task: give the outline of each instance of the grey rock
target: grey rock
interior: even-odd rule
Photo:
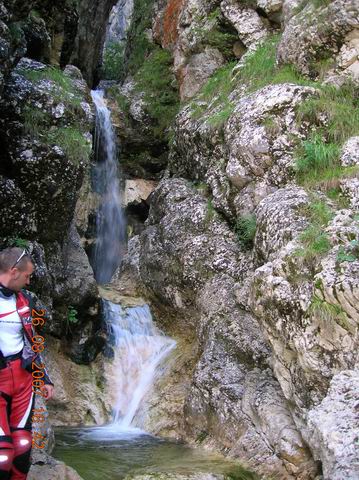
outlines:
[[[356,0],[335,0],[321,7],[316,7],[312,2],[308,2],[301,12],[291,17],[285,27],[282,38],[278,47],[277,56],[279,62],[283,64],[293,64],[297,67],[299,71],[305,74],[312,75],[316,73],[314,63],[321,60],[326,56],[334,56],[338,51],[338,47],[344,43],[346,35],[353,30],[359,27],[359,6]]]
[[[255,255],[263,261],[269,261],[276,258],[278,251],[290,241],[307,226],[307,222],[303,217],[303,208],[309,204],[309,199],[307,193],[303,189],[296,187],[288,187],[284,189],[280,189],[264,198],[259,204],[255,212],[257,221],[257,231],[254,244]]]
[[[260,40],[264,39],[268,34],[266,26],[259,15],[254,9],[246,8],[232,0],[223,0],[221,3],[221,9],[223,14],[236,29],[240,39],[247,48],[254,48]]]
[[[348,139],[342,148],[341,157],[341,164],[346,167],[359,165],[359,136],[355,136],[357,137],[352,137]]]
[[[226,62],[222,54],[216,49],[206,47],[204,51],[200,53],[192,55],[187,64],[180,73],[185,77],[180,85],[180,95],[182,100],[187,100],[195,95],[201,88],[212,74],[221,66]]]
[[[133,0],[119,0],[113,7],[111,11],[109,16],[106,37],[105,45],[111,42],[122,42],[126,39],[126,35],[131,23],[131,21],[134,3]]]
[[[311,438],[311,445],[316,458],[320,458],[323,463],[323,471],[324,477],[333,480],[356,480],[359,476],[359,420],[358,416],[359,394],[359,374],[357,370],[345,370],[335,375],[332,380],[327,394],[323,401],[308,413],[308,425]]]
[[[40,478],[43,480],[82,480],[82,477],[79,476],[76,471],[62,462],[57,461],[52,464],[40,465],[34,465],[32,466],[28,475],[28,480],[36,480]]]

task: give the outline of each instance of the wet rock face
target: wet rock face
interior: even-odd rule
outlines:
[[[9,74],[11,70],[25,53],[26,51],[26,44],[25,37],[21,29],[17,28],[13,25],[11,28],[12,18],[12,13],[9,11],[10,3],[0,2],[0,97],[3,90],[4,81]],[[27,2],[26,15],[31,7],[31,2]]]
[[[143,98],[143,94],[136,89],[136,83],[132,77],[128,77],[122,85],[113,86],[108,90],[109,106],[112,112],[112,118],[119,141],[121,169],[125,175],[131,178],[140,178],[148,180],[160,179],[163,171],[166,167],[168,159],[168,143],[166,138],[161,138],[156,131],[156,121],[146,112],[146,104]],[[118,96],[122,99],[122,105],[118,104]]]
[[[112,9],[109,17],[106,35],[106,42],[116,41],[119,42],[126,40],[126,34],[128,30],[131,23],[132,14],[133,10],[133,0],[119,0]]]

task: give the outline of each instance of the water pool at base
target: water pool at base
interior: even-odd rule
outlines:
[[[140,430],[132,429],[120,432],[112,427],[55,427],[56,445],[52,455],[72,467],[86,480],[121,480],[127,475],[164,473],[189,475],[200,472],[220,474],[224,474],[234,480],[258,480],[257,476],[247,471],[237,464],[229,461],[218,455],[199,449],[192,448],[182,443],[171,440],[154,437]]]

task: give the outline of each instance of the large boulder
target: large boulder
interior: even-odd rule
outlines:
[[[295,14],[288,13],[287,17],[292,16],[286,23],[282,38],[278,47],[277,57],[279,62],[285,64],[293,64],[302,73],[316,77],[320,71],[321,61],[333,57],[339,53],[340,62],[338,70],[348,68],[357,60],[357,31],[359,27],[359,6],[357,0],[335,0],[328,2],[323,2],[323,6],[314,2],[301,2],[302,10]],[[352,67],[356,72],[358,67]]]
[[[246,280],[246,272],[253,269],[251,253],[241,248],[233,232],[200,191],[182,178],[162,180],[153,195],[145,230],[138,237],[137,274],[153,305],[160,323],[166,330],[183,337],[186,331],[188,339],[196,338],[198,360],[195,366],[188,364],[188,371],[182,366],[182,374],[171,380],[172,389],[180,391],[185,415],[184,422],[178,425],[177,432],[189,441],[226,451],[262,473],[276,473],[281,478],[309,478],[317,470],[295,424],[279,384],[271,372],[270,351],[257,320],[249,311],[245,293],[239,301],[239,290]],[[169,394],[164,384],[158,383],[167,399],[162,410],[150,398],[148,416],[145,424],[156,431],[174,426],[165,417],[180,407]],[[277,415],[280,426],[275,431],[271,428],[273,415]],[[159,428],[151,420],[151,415],[159,419],[159,410],[162,414]],[[272,398],[276,398],[276,413],[273,413]],[[190,385],[187,377],[193,373]],[[176,404],[172,409],[169,405],[171,401]]]
[[[333,377],[326,397],[322,402],[309,412],[308,417],[309,434],[312,439],[311,444],[316,457],[322,459],[324,478],[329,478],[333,480],[353,480],[359,477],[359,469],[358,460],[359,446],[358,441],[359,423],[357,411],[358,407],[359,375],[357,371],[343,371]]]
[[[299,140],[307,131],[309,125],[298,125],[295,120],[296,108],[310,96],[316,94],[315,89],[291,84],[279,84],[266,87],[252,94],[240,96],[238,91],[233,92],[234,111],[223,125],[213,125],[213,116],[217,111],[207,110],[197,119],[192,106],[184,107],[176,119],[175,130],[176,136],[170,154],[169,168],[172,173],[189,178],[198,182],[204,181],[209,187],[212,193],[214,206],[227,216],[234,220],[237,216],[252,212],[262,199],[294,178],[294,152]]]

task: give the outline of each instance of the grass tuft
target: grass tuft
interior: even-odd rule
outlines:
[[[297,250],[296,255],[303,258],[305,262],[313,266],[314,266],[319,258],[330,250],[331,244],[328,235],[323,231],[333,217],[333,212],[323,200],[313,200],[307,208],[306,212],[309,217],[310,225],[304,230],[300,236],[300,239],[303,245],[303,248]]]
[[[310,315],[323,321],[324,322],[336,322],[344,328],[348,328],[348,319],[346,314],[342,307],[338,305],[331,304],[314,295],[311,303],[309,307],[308,312]]]
[[[297,179],[299,183],[307,187],[320,186],[325,190],[335,187],[335,180],[354,175],[359,171],[358,167],[342,167],[340,163],[340,154],[343,143],[351,137],[359,134],[359,104],[358,89],[351,82],[338,89],[332,86],[320,86],[319,96],[308,99],[299,106],[297,114],[297,123],[307,122],[314,126],[314,132],[301,144],[296,153],[296,161]]]
[[[256,218],[254,214],[248,214],[238,218],[235,226],[235,230],[238,239],[241,244],[244,248],[249,249],[253,248],[254,241],[256,230],[257,225],[256,224]]]

